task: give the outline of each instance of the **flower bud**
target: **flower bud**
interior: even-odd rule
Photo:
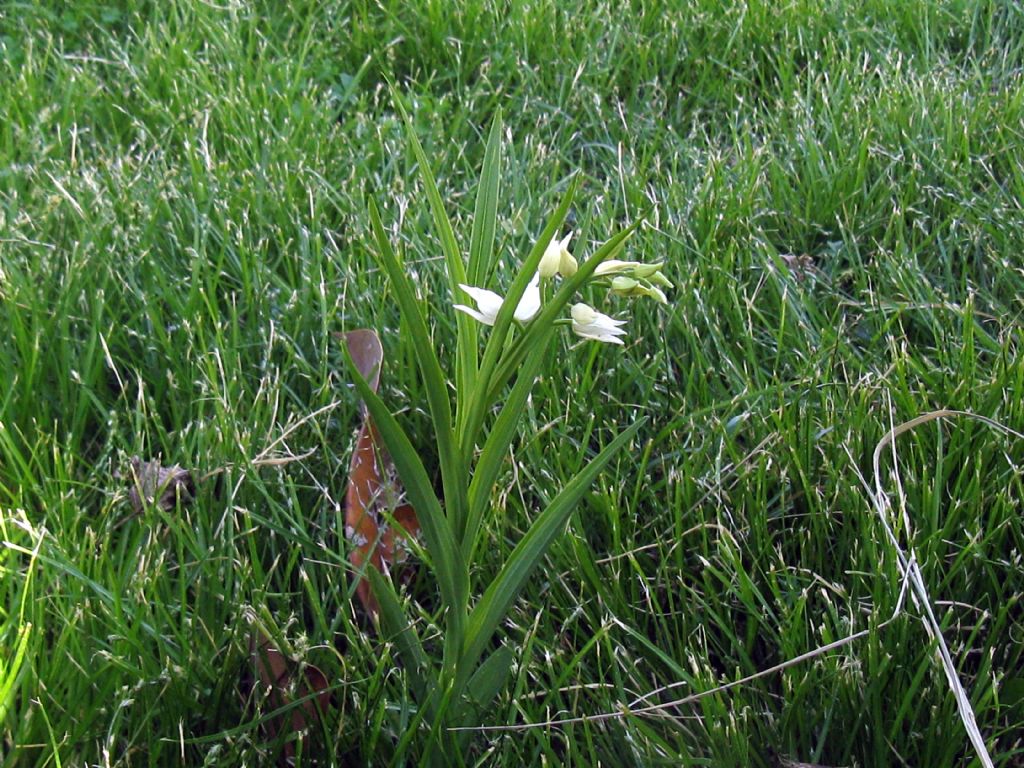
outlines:
[[[572,256],[566,247],[562,246],[560,255],[559,270],[563,277],[572,277],[577,272],[578,268],[577,260]]]
[[[611,288],[612,292],[627,296],[629,292],[639,286],[639,282],[632,278],[620,275],[613,278],[611,282]]]
[[[655,286],[645,286],[645,295],[653,299],[662,304],[668,305],[667,297],[664,292],[659,288]]]
[[[559,241],[557,237],[553,238],[546,248],[539,265],[538,272],[542,278],[549,279],[560,273],[564,277],[569,277],[577,272],[577,265],[576,261],[569,252],[567,246],[572,235],[571,231]]]
[[[639,262],[634,262],[612,259],[603,262],[597,266],[593,274],[596,276],[604,276],[620,274],[630,270],[635,266],[639,266]]]
[[[553,238],[545,250],[538,267],[538,272],[542,278],[548,279],[553,277],[558,273],[561,257],[561,248],[559,242]]]
[[[640,279],[651,278],[655,275],[661,273],[664,261],[652,264],[634,263],[632,271],[633,277]]]
[[[671,280],[660,271],[658,271],[649,277],[650,282],[666,288],[673,288],[674,286]]]
[[[617,276],[611,280],[611,293],[621,296],[628,297],[646,297],[654,299],[660,303],[667,304],[667,298],[662,290],[645,282],[642,282],[626,276]]]
[[[624,344],[620,338],[626,333],[621,327],[626,321],[616,320],[602,313],[583,303],[576,303],[570,310],[573,332],[582,338],[620,345]]]

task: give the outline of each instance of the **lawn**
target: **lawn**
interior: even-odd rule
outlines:
[[[629,765],[1018,766],[1024,764],[1024,360],[1024,8],[1007,0],[844,0],[534,3],[335,0],[189,2],[185,0],[0,4],[0,766],[264,765],[283,761],[293,735],[260,683],[251,643],[263,630],[299,677],[309,664],[323,671],[331,699],[294,755],[296,765]],[[375,328],[385,350],[379,396],[416,449],[433,486],[442,484],[429,383],[417,367],[424,347],[381,260],[370,204],[411,284],[454,402],[463,333],[427,177],[434,177],[460,254],[469,254],[490,134],[500,140],[502,158],[489,288],[504,294],[568,193],[572,251],[581,263],[617,232],[640,220],[619,258],[663,264],[669,304],[611,297],[584,285],[580,300],[627,320],[622,347],[555,332],[503,456],[468,573],[474,604],[558,495],[628,428],[635,428],[586,490],[486,645],[510,659],[509,673],[467,732],[432,731],[404,638],[369,619],[357,598],[344,525],[346,482],[361,406],[338,332]],[[434,551],[395,588],[431,665],[451,652],[442,554]],[[190,470],[196,498],[133,505],[132,458]],[[959,709],[933,623],[969,703]],[[968,737],[969,709],[992,762]]]

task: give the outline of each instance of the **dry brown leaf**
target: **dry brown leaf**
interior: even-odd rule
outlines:
[[[163,511],[172,511],[178,503],[189,503],[195,498],[196,490],[195,483],[190,472],[177,465],[165,468],[158,460],[144,461],[136,455],[131,460],[127,478],[129,482],[129,500],[135,513],[140,514],[146,506],[156,503]]]
[[[419,538],[420,528],[414,509],[404,502],[404,491],[375,426],[364,408],[363,421],[358,433],[350,464],[345,515],[346,536],[352,545],[350,558],[357,574],[372,566],[383,572],[392,566],[407,561],[411,541]],[[378,390],[383,351],[377,332],[367,329],[361,329],[339,335],[346,343],[355,366],[374,392]],[[376,615],[378,605],[370,589],[369,581],[363,575],[357,583],[356,592],[365,610]]]
[[[282,729],[287,729],[280,765],[291,765],[295,756],[297,744],[304,744],[303,752],[307,753],[308,726],[317,722],[328,711],[331,697],[327,677],[316,667],[308,664],[300,666],[287,658],[261,630],[255,630],[251,637],[250,650],[255,670],[256,684],[261,687],[260,693],[265,696],[270,710],[277,710],[301,699],[305,700],[285,712],[266,720],[265,726],[269,739],[275,742],[282,733]]]
[[[780,757],[779,762],[780,768],[832,768],[829,766],[795,761],[784,757]]]
[[[816,267],[813,258],[808,254],[805,253],[801,254],[780,254],[780,258],[786,265],[794,277],[798,282],[802,281],[809,275],[815,272]]]

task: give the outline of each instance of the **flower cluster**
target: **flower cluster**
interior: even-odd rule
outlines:
[[[649,264],[630,261],[608,260],[597,267],[593,274],[595,278],[603,278],[612,295],[627,297],[649,297],[661,303],[668,303],[663,288],[672,288],[672,283],[662,272],[663,263]],[[537,272],[527,287],[514,312],[514,319],[521,324],[529,323],[539,311],[541,306],[540,279],[553,279],[557,275],[567,278],[576,274],[579,265],[567,247],[573,233],[569,232],[563,239],[553,238],[541,258]],[[581,338],[622,345],[625,332],[622,327],[627,321],[615,319],[583,303],[576,303],[570,308],[572,330]],[[455,304],[454,308],[467,314],[485,325],[493,326],[504,301],[503,297],[492,291],[460,283],[459,288],[471,297],[477,307]]]
[[[649,264],[628,261],[610,260],[599,265],[595,271],[596,276],[606,276],[611,278],[610,285],[612,294],[630,297],[650,297],[663,304],[667,304],[667,298],[661,288],[673,288],[672,282],[661,271],[664,262]]]

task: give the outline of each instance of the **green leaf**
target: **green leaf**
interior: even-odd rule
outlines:
[[[455,451],[451,417],[451,406],[447,391],[447,382],[434,349],[421,308],[412,285],[393,250],[382,225],[376,205],[371,198],[368,205],[372,228],[378,246],[377,261],[387,274],[413,342],[413,347],[423,379],[437,444],[448,515],[456,532],[464,528],[466,481],[465,472],[461,461]]]
[[[404,123],[408,143],[412,149],[425,189],[446,264],[451,297],[457,296],[458,285],[467,283],[467,274],[451,222],[447,214],[428,160],[416,134],[415,127],[397,91],[391,90],[393,101]],[[473,319],[462,313],[456,313],[458,344],[456,358],[456,387],[458,392],[470,392],[477,376],[477,327]]]
[[[547,326],[547,335],[539,340],[531,349],[525,361],[518,371],[515,383],[486,439],[473,473],[468,496],[468,512],[466,533],[462,541],[462,550],[467,562],[472,562],[484,514],[491,499],[491,492],[499,474],[508,449],[517,432],[522,419],[523,410],[531,392],[555,327]]]
[[[496,114],[492,123],[485,152],[484,161],[477,192],[471,236],[468,270],[468,285],[483,286],[494,260],[493,254],[497,215],[501,167],[501,139],[502,119],[500,109]],[[457,409],[456,422],[460,428],[468,416],[468,404],[471,400],[472,387],[457,389]],[[459,343],[470,343],[474,346],[473,361],[475,366],[478,343],[478,329],[474,322],[472,336],[459,336]],[[462,356],[457,356],[461,363]]]
[[[434,492],[429,478],[418,455],[406,435],[381,399],[360,375],[349,354],[347,348],[343,348],[345,359],[357,388],[384,442],[406,491],[409,500],[416,512],[424,537],[426,548],[432,559],[442,599],[447,609],[450,622],[449,629],[457,637],[461,636],[465,609],[468,602],[468,571],[454,537],[453,531]]]
[[[437,668],[433,666],[412,623],[408,621],[391,582],[372,566],[367,571],[373,593],[378,600],[381,629],[396,646],[400,657],[404,663],[418,708],[414,717],[406,725],[405,732],[396,746],[396,754],[401,755],[407,751],[411,743],[421,735],[420,723],[425,720],[430,724],[432,733],[444,719],[443,709],[439,709],[437,698],[440,687],[440,679]]]
[[[479,286],[486,277],[493,262],[493,250],[496,227],[501,168],[501,143],[502,117],[499,109],[493,120],[489,134],[477,194],[471,236],[468,270],[469,285]]]
[[[467,275],[451,222],[447,214],[427,157],[417,136],[415,127],[397,91],[392,90],[393,101],[403,120],[407,139],[416,159],[420,175],[426,189],[428,201],[435,224],[453,289],[460,282],[466,282]]]
[[[570,514],[603,468],[617,452],[623,448],[646,420],[642,418],[636,421],[605,448],[575,477],[563,489],[534,522],[513,551],[497,577],[471,612],[466,629],[466,647],[458,667],[463,670],[473,669],[488,643],[530,574],[543,557],[554,540],[563,530]]]
[[[514,658],[512,651],[506,646],[502,646],[483,662],[470,679],[466,689],[468,697],[478,710],[482,710],[489,705],[494,698],[503,688],[508,678]]]
[[[494,698],[506,685],[514,658],[512,651],[506,646],[502,646],[484,661],[470,678],[463,695],[454,706],[449,720],[462,728],[475,726],[479,724]],[[465,751],[471,735],[471,731],[460,731],[450,734],[460,750]]]

